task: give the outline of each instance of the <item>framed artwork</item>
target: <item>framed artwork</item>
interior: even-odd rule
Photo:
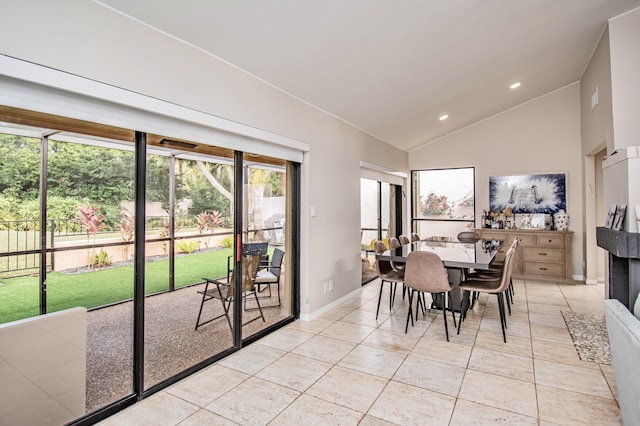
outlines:
[[[605,227],[612,229],[613,227],[617,206],[616,204],[611,204],[607,216]]]
[[[489,176],[490,210],[495,211],[511,208],[514,213],[540,213],[553,214],[561,210],[566,210],[566,173],[548,173],[546,174],[535,174],[504,176]]]
[[[617,206],[617,207],[613,224],[613,229],[618,231],[622,230],[624,222],[624,218],[626,213],[626,204],[622,204]]]

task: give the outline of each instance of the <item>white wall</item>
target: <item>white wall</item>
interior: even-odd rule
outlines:
[[[573,274],[575,279],[582,279],[583,241],[582,188],[582,173],[580,127],[580,85],[575,83],[480,122],[409,153],[409,165],[412,170],[421,169],[476,166],[476,226],[480,226],[480,213],[489,207],[488,176],[548,172],[567,172],[567,209],[570,219],[569,229],[575,232],[573,240]]]
[[[611,57],[611,79],[612,89],[613,119],[615,135],[615,149],[640,145],[640,121],[638,117],[640,110],[640,84],[638,80],[638,72],[640,68],[640,8],[609,20],[610,53]]]
[[[407,154],[252,77],[218,59],[133,21],[95,3],[81,0],[67,0],[55,2],[44,0],[26,0],[3,5],[3,23],[0,27],[0,53],[92,79],[295,139],[310,143],[310,149],[302,168],[302,191],[301,312],[308,315],[360,287],[360,196],[359,192],[360,162],[364,161],[402,171],[407,169]],[[334,279],[334,291],[323,295],[323,281]],[[317,216],[310,218],[310,205],[315,205]]]

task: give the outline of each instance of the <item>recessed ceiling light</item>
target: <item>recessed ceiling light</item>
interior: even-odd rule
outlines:
[[[446,120],[449,116],[446,114],[444,114],[440,116],[439,119],[441,121]]]
[[[510,85],[510,89],[515,89],[521,86],[521,82],[516,82]]]

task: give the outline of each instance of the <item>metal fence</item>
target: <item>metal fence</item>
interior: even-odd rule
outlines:
[[[40,250],[41,244],[40,220],[0,220],[0,272],[4,273],[22,271],[37,270],[40,265],[39,258],[40,254],[32,251]],[[51,219],[47,221],[48,247],[54,247],[56,238],[80,236],[85,236],[86,232],[75,218],[63,218],[59,219]],[[146,231],[153,231],[165,229],[165,224],[168,220],[168,216],[151,216],[146,218]],[[191,216],[176,217],[176,228],[188,229],[196,227],[196,219]],[[118,233],[118,225],[113,226],[105,226],[96,234],[97,236]],[[50,252],[47,261],[47,269],[53,269],[53,256]]]

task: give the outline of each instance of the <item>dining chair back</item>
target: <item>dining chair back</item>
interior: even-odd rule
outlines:
[[[397,248],[401,246],[401,244],[397,238],[393,237],[392,237],[390,238],[389,239],[389,249],[393,249]]]
[[[398,238],[401,245],[405,245],[410,243],[410,241],[408,237],[404,235],[399,235],[399,237]]]
[[[392,309],[395,298],[395,292],[398,282],[403,282],[404,278],[404,271],[395,270],[392,265],[392,262],[386,260],[376,259],[375,264],[377,274],[381,281],[376,314],[376,319],[378,318],[380,305],[384,284],[386,282],[390,282],[389,308]],[[377,241],[374,246],[374,248],[376,255],[384,253],[387,249],[387,248],[383,241]]]
[[[443,308],[445,330],[447,341],[449,341],[448,328],[446,315],[447,307],[446,301],[453,286],[449,281],[447,273],[440,257],[436,253],[425,251],[413,251],[408,254],[405,272],[404,283],[410,289],[409,300],[409,310],[406,323],[405,332],[407,331],[410,316],[413,323],[412,312],[412,305],[413,296],[416,291],[422,293],[443,294],[445,302]],[[418,310],[416,302],[416,312]],[[455,313],[454,315],[454,324],[455,322]]]
[[[417,233],[413,232],[415,233],[411,233],[411,242],[415,242],[420,240],[420,236]]]

